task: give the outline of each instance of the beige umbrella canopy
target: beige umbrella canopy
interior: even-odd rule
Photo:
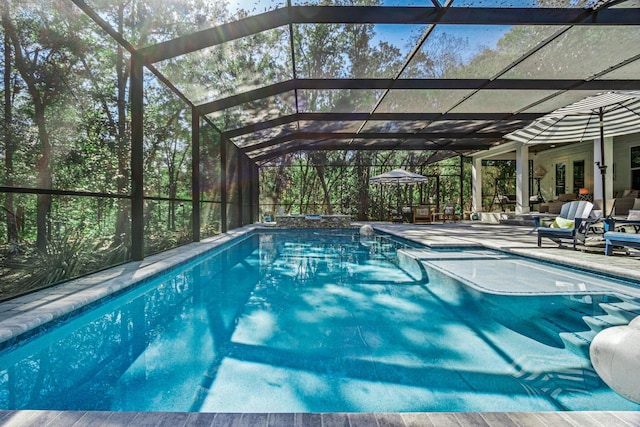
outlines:
[[[428,182],[428,178],[422,175],[401,169],[397,169],[369,178],[369,184],[412,184],[424,182]]]
[[[397,187],[396,201],[397,199],[397,212],[400,213],[400,185],[407,185],[428,182],[428,177],[401,169],[396,169],[370,178],[369,181],[370,184],[395,184]]]

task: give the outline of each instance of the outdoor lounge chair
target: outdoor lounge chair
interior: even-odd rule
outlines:
[[[593,207],[593,203],[586,201],[573,201],[564,204],[561,209],[559,216],[555,219],[553,224],[549,227],[538,227],[538,247],[540,247],[542,237],[548,238],[562,246],[562,240],[571,240],[575,251],[578,238],[585,240],[590,223],[589,219],[591,215]]]
[[[446,221],[447,219],[453,221],[458,221],[459,217],[455,211],[455,210],[454,206],[446,206],[444,210],[444,219],[442,220]]]

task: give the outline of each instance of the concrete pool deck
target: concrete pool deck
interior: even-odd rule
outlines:
[[[640,281],[640,252],[634,250],[628,255],[618,253],[613,256],[604,256],[604,247],[599,250],[593,248],[586,252],[580,249],[575,251],[569,247],[561,248],[551,240],[543,238],[541,247],[537,247],[537,233],[529,226],[502,225],[483,223],[472,221],[460,221],[451,223],[421,224],[368,223],[378,230],[414,241],[429,246],[450,246],[474,244],[532,258],[601,272],[634,280]]]
[[[30,426],[38,424],[43,426],[100,425],[127,426],[150,425],[193,426],[199,425],[214,426],[220,425],[249,426],[351,426],[508,426],[512,425],[535,426],[629,426],[640,425],[640,413],[632,412],[474,413],[444,413],[374,414],[360,413],[286,414],[246,414],[150,413],[132,413],[69,411],[0,411],[0,425]],[[55,318],[63,317],[72,310],[101,298],[109,293],[123,289],[132,281],[152,277],[160,271],[185,262],[190,258],[252,230],[257,226],[250,226],[222,236],[149,257],[142,262],[132,263],[0,304],[0,341],[8,342],[26,331],[35,329]],[[553,242],[544,239],[542,248],[537,248],[537,237],[530,227],[487,224],[476,222],[458,222],[443,224],[408,224],[370,223],[375,229],[431,246],[445,246],[478,245],[525,256],[588,269],[640,281],[640,258],[637,254],[610,256],[558,248]]]
[[[435,249],[453,247],[480,247],[499,250],[508,253],[525,257],[535,264],[536,260],[598,272],[635,282],[638,286],[620,286],[612,282],[603,287],[588,283],[579,283],[584,294],[601,293],[603,289],[608,289],[611,294],[616,294],[623,299],[640,301],[640,251],[631,251],[627,254],[621,252],[613,256],[604,256],[604,248],[585,248],[579,246],[577,251],[569,247],[561,248],[550,239],[543,239],[541,248],[537,246],[537,235],[531,227],[477,223],[468,221],[442,224],[419,225],[409,224],[370,223],[376,230],[416,242]],[[487,257],[485,267],[479,262],[474,273],[480,276],[478,280],[485,280],[477,287],[493,293],[533,294],[575,293],[576,289],[570,287],[563,291],[552,284],[540,282],[540,287],[531,286],[530,278],[537,274],[544,274],[545,268],[541,266],[535,271],[530,271],[528,277],[518,277],[517,273],[526,274],[522,267],[513,269],[514,276],[507,282],[500,280],[502,276],[496,273],[503,265]],[[440,264],[447,264],[446,259],[429,262],[437,267]],[[464,281],[464,275],[451,274]],[[511,269],[507,268],[501,272],[507,275]]]

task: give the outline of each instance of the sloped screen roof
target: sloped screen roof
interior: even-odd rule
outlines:
[[[303,150],[444,150],[465,155],[503,143],[503,136],[560,107],[605,90],[640,90],[640,9],[638,0],[605,2],[583,1],[508,1],[454,0],[444,4],[436,0],[429,2],[392,1],[347,3],[323,2],[260,3],[216,15],[218,23],[205,16],[199,23],[175,22],[185,31],[182,37],[164,40],[159,36],[133,48],[143,56],[144,63],[158,71],[219,128],[223,134],[258,164],[288,152]],[[95,19],[101,19],[100,1],[85,3]]]

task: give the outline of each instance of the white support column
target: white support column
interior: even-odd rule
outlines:
[[[472,211],[477,213],[483,211],[482,202],[482,159],[477,157],[473,157],[472,160]]]
[[[529,202],[529,155],[528,147],[521,143],[516,149],[516,214],[528,213],[530,211]]]
[[[604,164],[607,166],[605,180],[606,182],[604,192],[606,196],[607,206],[606,212],[610,213],[613,201],[613,137],[606,137],[604,140]],[[598,164],[603,164],[602,160],[600,140],[599,138],[594,140],[593,148],[594,160],[594,200],[603,200],[602,176]]]

